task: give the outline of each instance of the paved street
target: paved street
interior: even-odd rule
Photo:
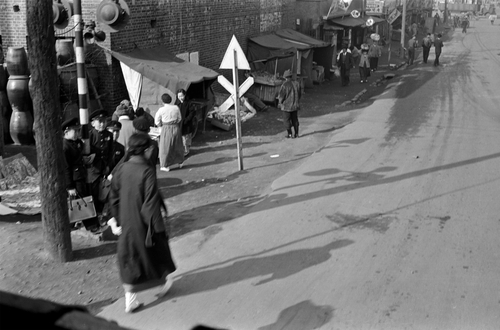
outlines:
[[[138,295],[147,305],[135,314],[125,315],[123,298],[105,309],[98,315],[134,329],[189,329],[198,323],[228,329],[497,329],[500,322],[500,95],[500,27],[484,19],[476,22],[466,35],[458,29],[444,47],[440,67],[433,68],[434,48],[427,64],[421,64],[421,53],[415,65],[399,72],[404,77],[362,111],[355,122],[331,133],[324,146],[305,159],[300,166],[273,182],[270,194],[256,200],[247,215],[178,237],[170,244],[179,267],[171,294],[158,301],[155,289]]]

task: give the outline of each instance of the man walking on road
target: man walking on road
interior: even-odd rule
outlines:
[[[431,45],[432,47],[431,34],[429,33],[428,32],[426,38],[425,36],[422,42],[423,54],[423,63],[427,63],[430,51]]]
[[[408,65],[412,65],[414,61],[415,55],[415,51],[418,46],[418,43],[416,39],[416,35],[412,35],[414,36],[408,41]]]
[[[338,66],[340,67],[342,86],[346,86],[349,85],[350,79],[350,69],[354,67],[355,66],[351,51],[347,48],[347,44],[344,44],[340,53],[338,54],[337,59]]]
[[[442,50],[442,48],[444,45],[441,39],[442,35],[438,33],[437,38],[434,42],[435,52],[435,57],[434,66],[439,66],[439,58],[441,54]]]
[[[283,113],[283,123],[287,131],[287,138],[299,138],[299,130],[298,111],[300,108],[299,102],[301,95],[299,83],[291,80],[292,73],[288,70],[284,72],[283,76],[286,80],[282,85],[280,89],[278,94],[279,108]],[[292,125],[294,128],[295,132],[294,136],[292,136]]]

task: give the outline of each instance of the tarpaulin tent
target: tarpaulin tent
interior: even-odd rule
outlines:
[[[219,74],[215,71],[193,63],[185,61],[177,57],[169,51],[167,47],[163,46],[147,49],[137,49],[125,54],[114,51],[110,51],[112,55],[122,63],[122,69],[129,94],[133,105],[136,109],[140,105],[145,108],[149,108],[152,116],[162,104],[160,96],[164,93],[168,93],[174,97],[177,90],[182,88],[188,91],[188,95],[192,98],[209,99],[208,90]]]
[[[313,61],[325,69],[325,77],[329,79],[330,70],[329,70],[332,65],[332,60],[334,48],[330,43],[320,40],[311,37],[291,29],[282,29],[277,31],[276,30],[276,35],[290,42],[299,43],[310,46],[314,48],[313,57]]]
[[[259,60],[272,58],[280,54],[295,53],[297,56],[280,59],[277,66],[277,71],[281,76],[286,69],[293,69],[307,80],[307,79],[311,79],[311,73],[313,57],[312,46],[305,44],[288,41],[274,34],[267,34],[269,35],[260,36],[249,39],[247,47],[247,57],[251,65],[252,70],[266,70],[269,72],[274,72],[273,63],[267,63],[267,66],[260,64]]]

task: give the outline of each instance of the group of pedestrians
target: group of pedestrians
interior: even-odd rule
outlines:
[[[422,42],[423,58],[423,63],[427,63],[432,46],[434,46],[435,52],[434,66],[439,66],[440,64],[439,60],[444,44],[442,40],[442,35],[438,33],[436,37],[433,41],[430,33],[426,33],[428,34],[423,38]],[[419,46],[416,36],[414,35],[408,42],[408,56],[407,65],[413,65],[415,58],[416,54],[416,50]]]
[[[366,42],[362,44],[359,51],[355,46],[348,47],[347,43],[342,44],[342,49],[337,56],[337,64],[340,71],[339,74],[340,74],[342,86],[348,86],[350,83],[350,70],[358,65],[361,83],[368,83],[368,78],[372,73],[378,69],[378,61],[382,54],[381,48],[378,44],[378,41],[371,41],[371,43]]]
[[[112,116],[116,120],[108,120],[107,112],[103,110],[93,112],[89,117],[92,128],[89,132],[90,155],[84,154],[84,144],[80,136],[81,127],[77,118],[68,119],[62,123],[66,187],[70,198],[79,198],[91,195],[99,217],[82,221],[87,230],[95,232],[107,224],[115,235],[119,236],[117,253],[120,276],[125,293],[125,312],[133,312],[142,305],[137,298],[137,292],[156,286],[163,285],[159,294],[160,298],[166,294],[172,284],[172,278],[167,276],[177,269],[172,259],[164,224],[168,211],[158,190],[156,166],[159,159],[162,168],[169,166],[171,162],[182,163],[189,152],[191,130],[186,127],[184,144],[181,124],[185,118],[191,118],[195,115],[187,105],[186,93],[183,89],[178,92],[178,105],[171,105],[173,99],[166,93],[162,98],[164,105],[154,118],[149,118],[141,110],[134,112],[128,101],[122,101]],[[149,136],[150,127],[155,124],[161,128],[160,145]],[[108,183],[105,190],[104,181]]]

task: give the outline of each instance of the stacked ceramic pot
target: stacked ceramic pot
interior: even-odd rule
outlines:
[[[3,61],[3,51],[0,62],[0,116],[2,116],[2,123],[3,139],[5,144],[9,144],[13,142],[10,136],[9,129],[9,125],[12,111],[10,105],[6,91],[8,79],[8,75],[7,71],[6,66]]]
[[[10,136],[15,144],[27,145],[34,143],[33,128],[33,110],[32,101],[29,92],[29,72],[27,55],[24,47],[9,47],[6,56],[6,66],[9,76],[6,88],[7,95],[12,111],[9,128]]]

